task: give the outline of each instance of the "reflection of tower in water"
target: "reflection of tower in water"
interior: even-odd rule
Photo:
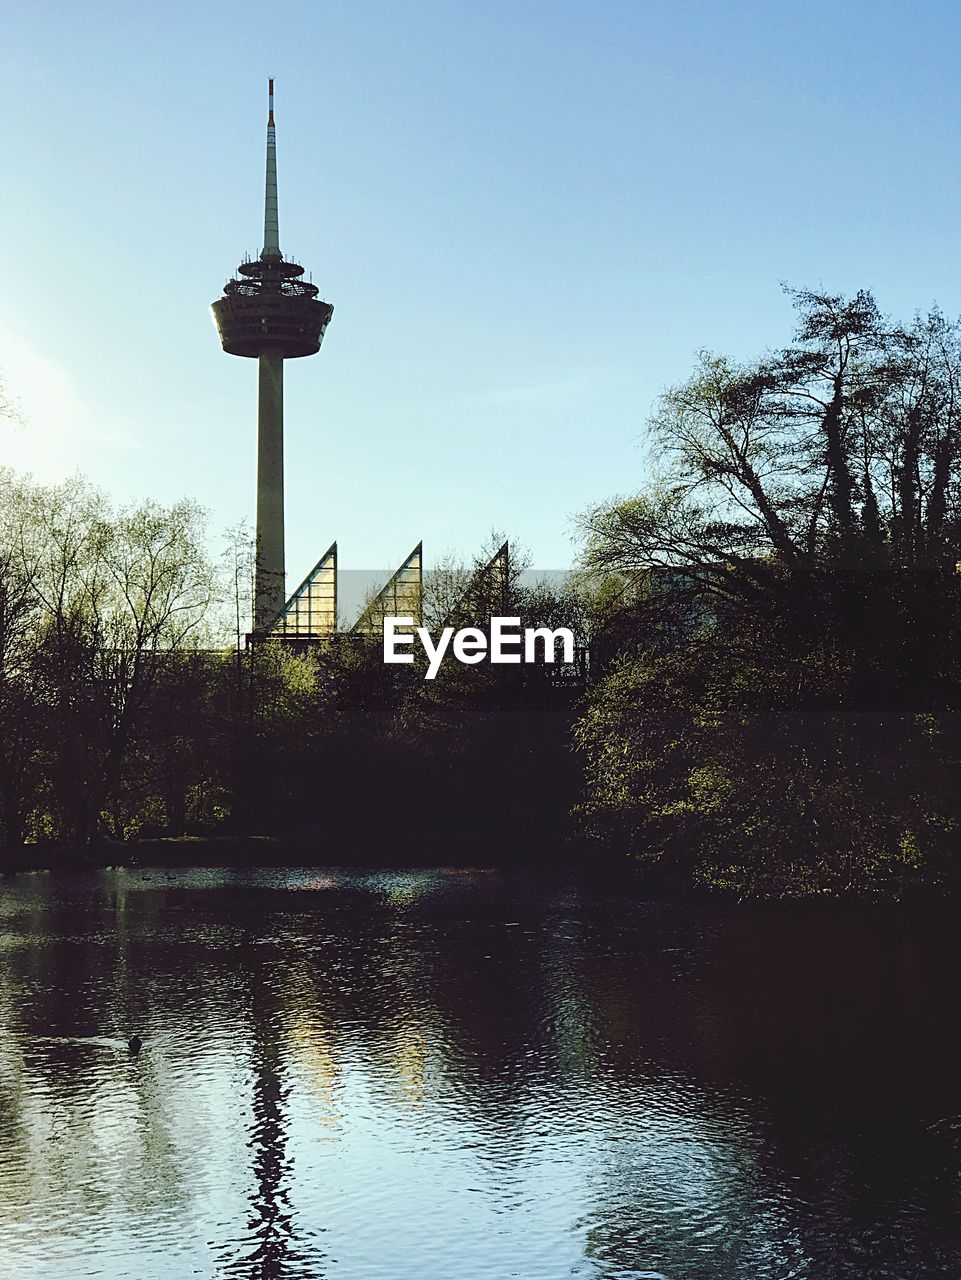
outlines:
[[[251,1037],[253,1052],[252,1123],[248,1140],[253,1184],[247,1228],[248,1241],[245,1252],[224,1265],[218,1274],[238,1280],[283,1280],[294,1275],[323,1279],[325,1259],[319,1249],[306,1243],[303,1223],[298,1223],[291,1197],[293,1162],[289,1150],[291,1124],[289,1098],[291,1090],[281,1029],[286,1016],[282,991],[286,974],[271,971],[270,962],[254,951],[247,953],[251,982],[250,993]]]

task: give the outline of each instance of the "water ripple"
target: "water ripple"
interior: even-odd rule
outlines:
[[[961,1048],[952,1010],[961,950],[948,922],[889,920],[652,904],[588,879],[457,871],[229,870],[197,868],[15,876],[0,899],[0,1246],[3,1280],[170,1278],[464,1280],[831,1280],[857,1276],[958,1278],[961,1273]],[[126,1047],[134,1030],[144,1041],[139,1055]]]

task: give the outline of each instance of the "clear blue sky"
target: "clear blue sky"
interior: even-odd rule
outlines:
[[[873,287],[884,310],[906,317],[937,300],[950,315],[961,311],[961,7],[948,3],[621,2],[328,0],[310,3],[39,3],[7,7],[1,49],[8,153],[0,216],[5,271],[0,301],[0,363],[29,417],[21,432],[0,428],[0,459],[50,479],[79,468],[118,497],[196,495],[220,529],[253,512],[257,366],[221,354],[207,309],[244,254],[261,246],[265,77],[276,76],[281,238],[337,308],[319,357],[287,363],[288,585],[291,589],[335,536],[346,568],[394,566],[422,536],[428,560],[448,549],[471,553],[494,525],[526,543],[540,568],[572,562],[571,517],[589,503],[643,483],[642,426],[661,388],[685,377],[700,346],[745,358],[790,336],[791,311],[778,282],[843,291]]]

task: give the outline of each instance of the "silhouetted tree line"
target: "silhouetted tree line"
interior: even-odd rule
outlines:
[[[425,838],[448,842],[453,857],[469,836],[503,841],[503,857],[526,856],[532,844],[558,842],[578,779],[571,749],[572,698],[518,668],[464,668],[449,662],[438,679],[425,682],[422,650],[413,666],[385,666],[379,640],[348,634],[300,651],[274,642],[245,649],[223,639],[239,628],[248,563],[242,546],[229,549],[230,574],[210,560],[201,511],[187,502],[164,508],[150,502],[118,510],[82,479],[45,487],[7,473],[0,475],[0,844],[46,841],[74,845],[160,836],[266,834],[305,841],[315,856],[354,862],[408,857]],[[567,619],[579,607],[575,594],[521,586],[516,566],[490,606],[532,623]],[[424,602],[428,623],[439,625],[476,577],[476,567],[446,564],[432,575]]]
[[[508,862],[559,849],[571,825],[571,798],[578,794],[580,771],[573,749],[572,729],[577,691],[557,687],[548,670],[445,661],[436,679],[425,681],[426,657],[416,644],[412,665],[384,665],[380,640],[345,633],[302,654],[271,644],[257,646],[242,659],[234,792],[239,801],[234,811],[242,830],[266,830],[291,838],[305,837],[328,860],[380,862],[408,858],[419,850],[455,859],[477,857],[480,840],[488,855]],[[423,621],[435,634],[441,625],[482,625],[492,613],[519,617],[521,626],[566,626],[584,632],[584,603],[576,588],[523,583],[523,564],[512,562],[507,582],[491,583],[490,599],[477,599],[485,555],[474,565],[445,564],[425,578]],[[457,607],[465,593],[474,597],[466,613]]]
[[[564,585],[528,584],[516,562],[487,605],[476,598],[477,566],[440,565],[425,586],[425,622],[436,629],[460,601],[534,625],[570,626],[591,645],[591,673],[584,689],[559,688],[543,671],[445,662],[436,681],[423,680],[425,662],[385,667],[379,644],[348,635],[300,653],[274,643],[238,648],[247,562],[235,542],[229,574],[210,563],[200,511],[188,503],[114,508],[80,479],[51,488],[4,475],[0,538],[0,842],[121,840],[151,835],[264,833],[306,841],[314,858],[375,862],[422,851],[483,849],[505,861],[559,848],[575,832],[589,852],[633,860],[661,882],[754,895],[899,895],[918,889],[955,890],[961,817],[961,659],[961,328],[935,311],[903,327],[884,318],[867,292],[852,298],[797,292],[798,329],[793,343],[745,366],[704,352],[691,379],[664,395],[651,423],[653,477],[638,495],[604,503],[585,514],[583,566]]]

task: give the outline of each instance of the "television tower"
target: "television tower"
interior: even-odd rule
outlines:
[[[267,129],[264,244],[258,259],[239,264],[238,277],[228,280],[222,297],[210,308],[225,353],[259,360],[259,381],[254,636],[265,635],[286,604],[285,575],[283,435],[283,360],[316,354],[334,310],[332,305],[318,299],[318,287],[301,279],[305,268],[283,257],[279,245],[276,143],[273,103],[273,79],[270,79]]]

